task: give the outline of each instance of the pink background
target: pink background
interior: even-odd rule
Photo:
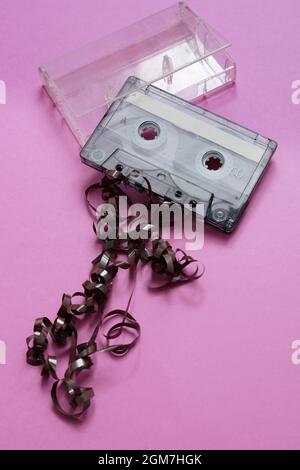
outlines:
[[[83,188],[97,177],[97,173],[81,164],[76,141],[42,90],[37,68],[39,64],[170,5],[172,1],[106,0],[0,0],[0,78],[7,83],[7,105],[0,105],[1,205],[1,307],[0,338],[7,343],[7,365],[0,365],[0,447],[8,449],[51,448],[77,449],[188,448],[299,448],[300,368],[291,363],[291,342],[300,337],[300,250],[299,176],[300,172],[300,107],[291,103],[291,82],[300,78],[300,3],[296,0],[279,1],[267,0],[230,0],[190,1],[189,5],[233,43],[232,53],[238,64],[237,86],[224,94],[204,102],[204,106],[277,140],[280,145],[272,164],[235,234],[228,236],[207,227],[204,250],[196,255],[206,264],[206,275],[196,283],[168,292],[150,294],[147,289],[147,268],[140,275],[132,311],[142,326],[141,342],[125,359],[115,360],[107,355],[98,355],[93,375],[89,381],[97,394],[86,419],[82,423],[67,422],[52,411],[48,385],[42,385],[38,369],[25,365],[25,338],[31,331],[34,318],[42,314],[54,318],[63,292],[77,291],[88,274],[89,262],[99,252],[84,203]],[[112,301],[111,306],[125,307],[127,297],[125,286],[119,282],[119,298]]]

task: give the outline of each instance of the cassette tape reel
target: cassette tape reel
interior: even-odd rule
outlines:
[[[119,168],[129,179],[130,183],[139,190],[147,187],[144,177],[149,180],[153,191],[164,200],[190,204],[203,203],[205,207],[205,217],[207,222],[227,232],[231,232],[237,224],[245,208],[254,189],[277,147],[276,142],[155,87],[144,83],[135,77],[129,77],[120,92],[121,98],[113,103],[81,151],[81,159],[87,164],[100,170]]]

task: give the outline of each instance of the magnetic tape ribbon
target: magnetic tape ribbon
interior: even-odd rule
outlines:
[[[149,241],[144,239],[132,239],[129,232],[126,239],[108,239],[104,241],[104,250],[93,260],[89,279],[83,282],[83,292],[75,292],[72,296],[63,294],[62,303],[53,323],[46,317],[37,318],[34,323],[33,332],[27,339],[27,364],[42,367],[40,375],[54,379],[51,391],[52,402],[57,411],[66,417],[79,418],[89,407],[94,393],[92,388],[80,386],[78,379],[80,373],[91,368],[93,364],[92,357],[96,352],[108,352],[116,356],[124,356],[135,346],[140,336],[140,325],[129,312],[133,291],[130,295],[126,309],[116,309],[105,313],[105,305],[115,277],[120,269],[127,269],[136,272],[138,263],[150,264],[154,272],[164,276],[167,281],[159,287],[163,287],[197,279],[203,274],[198,272],[198,265],[192,273],[185,272],[186,267],[197,261],[180,250],[173,250],[168,242],[160,238]],[[97,191],[103,200],[111,203],[117,209],[119,196],[126,194],[120,184],[126,184],[128,178],[119,171],[106,171],[101,181],[88,187],[85,192],[88,207],[97,216],[97,210],[90,200],[91,193]],[[57,372],[58,357],[47,353],[50,340],[60,346],[67,346],[68,363],[63,377],[59,378]],[[94,318],[95,326],[91,336],[87,342],[78,344],[78,320]],[[147,203],[149,208],[153,197],[150,182],[145,178],[147,188]],[[108,331],[104,334],[105,344],[97,341],[99,333],[109,323]],[[133,338],[128,343],[119,340],[126,331]],[[64,390],[68,403],[67,407],[61,399],[62,390]],[[120,254],[127,254],[127,261],[118,258]],[[149,220],[144,228],[150,230]],[[117,210],[117,223],[120,217]],[[93,226],[96,233],[96,222]]]

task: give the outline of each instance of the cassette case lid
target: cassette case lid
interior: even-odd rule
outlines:
[[[227,51],[230,44],[188,7],[183,1],[97,41],[39,67],[46,89],[81,145],[85,143],[110,104],[115,100],[122,85],[129,76],[134,76],[182,98],[189,100],[193,100],[233,83],[235,79],[236,66]]]

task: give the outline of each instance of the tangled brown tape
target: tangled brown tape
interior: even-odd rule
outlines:
[[[92,261],[92,267],[89,279],[83,282],[83,292],[75,292],[72,296],[64,294],[62,298],[62,303],[53,323],[46,317],[37,318],[34,323],[33,334],[27,338],[27,360],[28,364],[42,367],[41,376],[50,377],[54,380],[51,391],[51,396],[55,409],[66,417],[79,418],[89,407],[94,393],[92,388],[79,386],[78,377],[80,372],[93,366],[92,357],[96,352],[106,352],[118,356],[124,356],[137,342],[140,335],[140,325],[129,312],[132,295],[131,293],[126,310],[118,309],[105,313],[106,300],[112,287],[113,281],[120,269],[136,270],[138,263],[149,263],[154,271],[164,276],[165,280],[163,286],[194,280],[202,276],[198,272],[197,266],[192,274],[186,273],[185,268],[196,261],[179,249],[174,251],[169,243],[159,237],[153,240],[145,239],[132,239],[129,232],[126,238],[107,239],[103,241],[104,248],[100,255]],[[107,171],[100,182],[89,186],[85,192],[88,206],[97,215],[97,211],[89,199],[91,192],[98,191],[104,200],[112,204],[117,209],[119,196],[125,195],[120,183],[127,183],[127,178],[119,171]],[[50,339],[58,346],[67,346],[68,365],[63,377],[59,378],[57,374],[57,356],[47,354],[47,350]],[[87,342],[78,344],[78,334],[77,323],[79,318],[91,318],[95,318],[95,326],[91,336]],[[111,325],[105,335],[105,344],[100,347],[97,343],[97,338],[100,330],[108,323]],[[116,343],[125,331],[130,333],[131,341]],[[149,208],[152,201],[152,194],[150,184],[146,180],[148,187],[147,203]],[[62,391],[64,391],[67,404],[62,399]],[[120,216],[117,210],[116,215],[118,224]],[[96,226],[99,219],[94,224],[94,230],[97,234]],[[126,262],[120,258],[126,254]],[[149,230],[151,225],[146,225],[144,229]]]

